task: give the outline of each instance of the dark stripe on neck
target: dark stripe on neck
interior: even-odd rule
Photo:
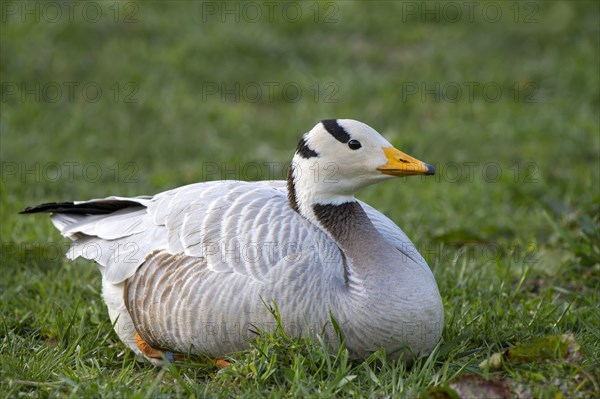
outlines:
[[[349,284],[349,275],[350,273],[349,268],[347,263],[347,259],[345,254],[338,245],[338,248],[342,257],[342,261],[344,278],[344,282],[347,287]]]
[[[358,202],[354,201],[338,205],[328,204],[313,204],[313,211],[318,221],[333,237],[337,241],[342,259],[343,272],[345,285],[349,285],[349,275],[350,271],[347,262],[347,257],[345,252],[352,244],[350,235],[356,232],[356,230],[360,229],[359,224],[367,225],[371,223],[368,217]]]
[[[343,127],[339,125],[337,119],[328,119],[326,120],[322,120],[321,122],[327,131],[335,138],[342,143],[346,143],[350,140],[350,136],[347,132]]]
[[[291,208],[298,213],[300,213],[296,195],[295,188],[293,173],[294,166],[293,164],[288,167],[287,181],[288,201]]]
[[[338,205],[326,204],[328,205],[318,204],[313,205],[313,210],[317,219],[321,224],[333,237],[338,243],[342,252],[350,250],[356,245],[355,241],[357,237],[352,235],[358,231],[376,230],[368,216],[358,202],[349,202]],[[417,251],[415,256],[405,248],[396,248],[399,252],[417,264],[425,261],[422,258],[417,261],[420,256]],[[413,245],[412,250],[417,250]]]
[[[370,220],[363,209],[357,201],[353,201],[337,205],[329,204],[314,204],[313,207],[314,214],[319,222],[343,247],[353,245],[349,242],[350,235],[372,224]]]
[[[307,159],[313,157],[317,157],[318,155],[319,154],[310,148],[309,148],[304,137],[299,141],[295,152],[303,158]]]

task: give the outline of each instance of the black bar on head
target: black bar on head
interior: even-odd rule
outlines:
[[[339,125],[337,119],[327,119],[321,121],[326,130],[335,138],[342,143],[346,143],[350,140],[350,136],[343,127]]]
[[[313,150],[307,145],[306,141],[303,137],[298,144],[296,151],[300,156],[306,159],[313,157],[317,157],[318,153]]]

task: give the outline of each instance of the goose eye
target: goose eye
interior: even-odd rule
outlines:
[[[361,148],[361,143],[357,140],[353,139],[348,142],[348,144],[349,148],[353,150],[357,150],[357,149]]]

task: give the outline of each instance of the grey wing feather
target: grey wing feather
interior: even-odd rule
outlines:
[[[52,214],[52,220],[64,235],[74,240],[72,246],[67,255],[71,260],[80,256],[97,262],[106,280],[111,283],[119,283],[132,276],[148,255],[157,250],[164,250],[172,254],[184,254],[191,257],[204,258],[208,269],[219,273],[234,273],[246,276],[258,281],[269,279],[294,262],[321,262],[325,256],[328,261],[335,259],[341,262],[339,251],[319,248],[319,244],[330,239],[322,231],[316,228],[295,212],[288,206],[285,182],[259,182],[253,183],[228,181],[192,184],[158,194],[153,197],[138,197],[134,198],[110,197],[110,200],[133,201],[141,205],[122,209],[113,213],[101,215],[89,215],[58,213]]]
[[[295,244],[303,242],[309,232],[315,235],[324,234],[315,229],[289,207],[286,195],[281,191],[259,183],[247,183],[239,182],[233,185],[228,185],[226,190],[211,201],[194,201],[184,212],[172,214],[180,221],[169,221],[171,213],[167,219],[167,224],[176,227],[170,230],[170,242],[174,236],[186,255],[206,258],[208,269],[215,272],[231,272],[252,277],[256,280],[263,281],[278,260],[286,256],[287,250]]]

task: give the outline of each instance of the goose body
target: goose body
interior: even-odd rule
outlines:
[[[355,198],[354,194],[362,187],[395,176],[433,173],[432,167],[395,149],[377,132],[361,122],[350,120],[323,120],[303,136],[296,150],[287,181],[244,182],[236,181],[207,182],[188,185],[155,195],[129,198],[113,197],[82,202],[45,204],[26,209],[25,213],[52,212],[51,220],[63,235],[74,240],[67,256],[72,259],[82,257],[96,261],[102,273],[103,297],[119,338],[138,355],[158,364],[162,360],[149,357],[139,339],[151,347],[177,353],[199,353],[219,357],[248,348],[257,331],[272,329],[275,321],[266,304],[276,303],[284,329],[293,336],[322,333],[335,350],[339,343],[331,325],[332,315],[341,328],[346,347],[352,357],[362,359],[382,347],[392,357],[402,356],[409,361],[414,355],[429,353],[439,340],[443,326],[443,307],[435,280],[427,264],[401,229],[381,213]]]

